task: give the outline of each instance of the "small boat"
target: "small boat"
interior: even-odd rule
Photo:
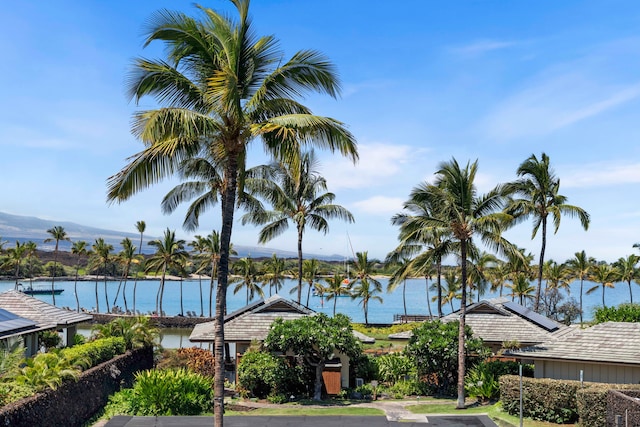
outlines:
[[[38,288],[34,288],[30,285],[26,286],[20,283],[18,285],[18,290],[28,295],[51,295],[52,293],[55,295],[60,295],[65,289],[55,288],[54,287],[53,291],[44,287]]]

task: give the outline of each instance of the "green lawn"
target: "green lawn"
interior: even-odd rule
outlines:
[[[267,408],[260,408],[249,411],[233,411],[229,410],[225,411],[225,415],[239,415],[262,416],[267,415],[276,416],[274,415],[283,416],[379,416],[384,415],[384,411],[370,408],[354,407],[336,407],[328,406],[324,408],[311,408],[303,406],[294,406],[282,405],[281,407]]]

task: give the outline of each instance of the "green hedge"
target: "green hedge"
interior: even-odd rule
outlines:
[[[608,390],[640,389],[640,385],[634,384],[615,384],[584,382],[582,388],[579,381],[543,379],[523,378],[523,415],[533,419],[559,423],[576,422],[579,418],[581,427],[599,427],[606,425],[607,397]],[[500,386],[502,406],[511,415],[519,415],[519,376],[508,375],[500,378]]]
[[[576,393],[581,384],[577,381],[566,381],[546,379],[535,379],[523,377],[523,415],[532,419],[558,423],[568,423],[578,421],[578,415],[576,399]],[[500,378],[500,393],[503,409],[512,415],[519,415],[519,392],[520,376],[506,375]]]
[[[109,337],[95,340],[85,344],[63,349],[61,352],[62,355],[71,359],[72,360],[86,360],[89,365],[87,368],[92,367],[109,360],[117,355],[124,354],[126,350],[125,340],[121,337]]]

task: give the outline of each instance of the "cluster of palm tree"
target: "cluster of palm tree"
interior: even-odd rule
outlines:
[[[533,154],[518,167],[516,181],[497,186],[484,195],[478,194],[474,183],[477,171],[477,161],[461,167],[455,159],[440,164],[433,182],[424,182],[414,188],[404,206],[404,211],[394,216],[391,221],[399,227],[399,246],[387,256],[387,261],[401,263],[397,273],[392,278],[389,286],[396,286],[409,275],[426,277],[427,282],[435,270],[436,278],[438,316],[442,316],[442,304],[456,299],[460,299],[458,407],[464,408],[464,344],[465,310],[471,293],[475,291],[479,299],[489,284],[501,290],[506,279],[510,281],[511,295],[521,300],[535,290],[531,284],[530,257],[503,237],[503,233],[512,226],[531,217],[534,219],[532,238],[541,230],[542,240],[533,307],[538,310],[540,306],[548,219],[550,215],[557,232],[562,215],[577,216],[586,230],[589,223],[589,215],[579,207],[567,204],[567,198],[559,194],[560,181],[551,169],[549,157],[544,152],[540,158]],[[459,270],[444,275],[445,285],[442,284],[442,259],[447,256],[455,256]],[[484,247],[508,259],[506,264],[499,261],[495,255],[484,252]]]
[[[248,148],[252,142],[260,139],[265,150],[278,162],[300,167],[301,146],[314,145],[338,151],[356,161],[357,152],[354,138],[341,123],[333,119],[315,115],[297,100],[306,93],[315,92],[337,96],[340,88],[333,65],[323,55],[311,50],[298,51],[288,60],[284,58],[274,36],[256,36],[249,14],[249,0],[232,0],[238,16],[200,7],[201,17],[195,18],[179,12],[162,11],[153,16],[148,27],[145,46],[157,41],[165,44],[166,60],[136,59],[129,83],[131,98],[137,100],[150,96],[162,106],[154,110],[137,112],[134,117],[133,133],[144,142],[144,149],[132,157],[128,165],[110,179],[108,196],[111,201],[124,201],[138,192],[181,170],[184,162],[194,158],[210,159],[214,169],[221,172],[220,186],[211,190],[220,194],[222,217],[221,238],[216,301],[215,352],[215,395],[224,396],[223,354],[224,346],[224,321],[231,236],[235,209],[243,192]],[[214,403],[215,426],[223,426],[223,401],[220,396]]]

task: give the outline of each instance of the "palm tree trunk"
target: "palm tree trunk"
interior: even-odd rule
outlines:
[[[108,313],[110,312],[110,308],[109,303],[107,289],[107,264],[105,261],[104,266],[104,273],[103,271],[104,277],[103,275],[104,281],[104,286],[106,305],[106,313]]]
[[[310,294],[311,294],[312,282],[309,282],[308,289],[307,298],[306,300],[306,304],[307,308],[309,306]]]
[[[433,319],[433,316],[430,304],[431,300],[430,299],[429,289],[428,276],[425,276],[426,287],[427,305],[429,315],[430,319]],[[406,302],[405,305],[405,317],[407,313],[406,312]],[[404,299],[404,295],[403,293],[403,297]]]
[[[580,308],[580,324],[582,328],[583,320],[583,279],[581,276],[580,281],[580,296],[579,300]]]
[[[606,288],[604,284],[602,284],[602,303],[603,307],[606,307],[605,302],[605,288]]]
[[[215,261],[212,261],[211,270],[210,280],[209,299],[209,318],[213,317],[212,316],[212,306],[213,296],[214,282],[214,278],[216,274],[215,267]]]
[[[457,389],[458,395],[456,409],[465,409],[465,391],[464,386],[466,354],[465,349],[465,334],[466,312],[466,295],[467,273],[467,265],[466,261],[467,251],[467,240],[461,240],[461,283],[462,295],[459,323],[458,348],[458,374]]]
[[[225,183],[224,193],[222,199],[222,223],[220,239],[220,260],[218,272],[218,283],[216,295],[216,305],[214,325],[214,334],[215,338],[214,347],[214,400],[213,404],[214,416],[214,426],[223,427],[224,398],[224,316],[226,309],[226,295],[227,291],[231,238],[235,206],[238,164],[238,153],[231,152],[228,156],[223,178]]]
[[[298,283],[297,302],[299,303],[301,302],[302,282],[302,264],[303,260],[302,243],[303,231],[301,226],[298,226],[298,239],[297,244],[298,252]]]
[[[123,298],[125,309],[125,313],[128,312],[128,306],[126,296],[126,287],[130,268],[130,264],[126,264],[125,271],[123,275],[124,279],[123,291]]]
[[[99,307],[98,287],[98,275],[96,275],[95,286],[95,292],[96,308],[96,312],[98,313],[100,312]]]
[[[538,282],[535,299],[534,306],[534,311],[538,312],[541,295],[542,284],[543,270],[544,258],[546,246],[547,217],[543,215],[541,221],[542,225],[542,242],[539,260],[538,271]]]
[[[79,270],[79,264],[76,269],[75,279],[74,284],[74,292],[77,305],[77,312],[80,312],[79,298],[77,292],[77,285]]]
[[[51,292],[53,304],[54,306],[56,305],[55,296],[55,279],[57,263],[58,248],[59,240],[56,239],[56,242],[54,254],[54,266],[52,274],[52,279]]]
[[[159,309],[158,314],[159,318],[164,316],[163,307],[163,298],[166,273],[167,268],[166,263],[163,267],[159,291]]]
[[[407,317],[407,313],[406,298],[406,279],[404,279],[403,282],[403,305],[405,318]]]
[[[633,304],[633,297],[631,284],[631,280],[628,280],[628,284],[630,295],[630,303]]]
[[[201,309],[200,316],[203,317],[204,309],[203,295],[202,286],[202,274],[199,274],[199,283],[200,299],[200,303]]]
[[[181,316],[184,316],[183,303],[183,279],[184,278],[180,277],[180,312]]]
[[[113,304],[115,306],[119,295],[120,293],[121,287],[123,282],[124,274],[122,276],[117,289],[116,295],[114,299]]]
[[[334,297],[333,312],[333,317],[335,317],[336,311],[337,295]]]
[[[441,257],[438,257],[436,265],[437,283],[437,301],[438,317],[441,318],[443,317],[442,306],[442,296],[441,275],[442,265],[441,261]]]

